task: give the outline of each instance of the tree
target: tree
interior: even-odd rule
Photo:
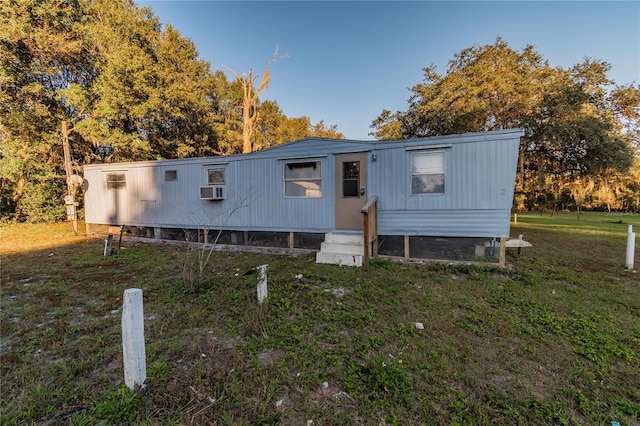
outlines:
[[[49,220],[64,217],[64,207],[61,200],[65,185],[61,169],[63,162],[60,141],[60,123],[66,111],[57,98],[57,93],[71,82],[82,83],[91,78],[90,56],[83,43],[83,34],[78,23],[83,17],[77,2],[38,2],[26,0],[7,0],[0,5],[0,192],[3,216],[11,214],[20,219],[28,217],[35,221]]]
[[[591,178],[583,179],[578,178],[569,184],[569,191],[575,202],[578,216],[579,220],[583,205],[586,198],[593,190],[595,186],[595,182]]]
[[[407,111],[392,112],[385,110],[373,122],[374,136],[380,139],[395,139],[503,129],[520,127],[526,130],[521,142],[516,190],[526,198],[532,198],[549,193],[559,196],[568,183],[578,179],[592,178],[602,187],[606,186],[608,177],[618,172],[625,173],[633,161],[633,147],[637,146],[639,121],[640,90],[631,86],[617,86],[612,90],[608,90],[614,83],[606,77],[611,65],[589,58],[569,69],[553,68],[530,45],[519,51],[512,50],[502,38],[497,38],[494,44],[464,49],[449,62],[446,74],[440,76],[434,66],[424,68],[424,81],[412,87]]]
[[[230,82],[222,71],[211,72],[209,64],[199,58],[195,45],[170,25],[162,25],[149,8],[140,8],[131,0],[5,0],[0,6],[0,209],[3,217],[11,216],[23,220],[48,220],[65,218],[63,199],[66,189],[62,140],[68,138],[70,148],[69,156],[76,160],[73,172],[81,170],[83,165],[98,161],[126,161],[226,154],[275,145],[301,133],[290,132],[290,121],[274,102],[261,105],[257,96],[269,86],[269,66],[281,57],[276,52],[266,68],[259,87],[253,86],[257,78],[252,72]],[[305,127],[305,135],[315,133],[338,134],[335,127],[326,128],[323,122]],[[62,134],[62,122],[68,123],[67,131]]]
[[[79,0],[57,1],[9,0],[0,4],[0,159],[0,184],[3,217],[10,214],[20,219],[47,220],[64,217],[64,182],[61,134],[61,122],[69,121],[71,149],[80,166],[92,161],[127,160],[205,155],[217,152],[217,138],[210,101],[215,82],[205,61],[198,60],[194,44],[168,25],[163,29],[149,9],[140,9],[129,0]]]
[[[207,63],[198,59],[198,54],[192,41],[184,38],[170,25],[161,28],[159,21],[146,9],[140,9],[131,3],[97,0],[91,3],[90,17],[86,22],[90,45],[95,49],[99,73],[89,84],[82,86],[72,85],[61,93],[78,122],[75,130],[96,146],[107,145],[112,148],[110,159],[117,160],[176,158],[215,153],[217,146],[217,138],[213,130],[209,96],[213,86],[213,80]]]
[[[268,89],[270,78],[269,67],[280,59],[285,59],[289,57],[286,53],[280,57],[278,53],[278,47],[276,46],[273,57],[266,66],[260,83],[256,89],[255,83],[259,75],[254,75],[251,68],[248,73],[240,75],[235,71],[226,67],[233,75],[242,88],[243,92],[242,117],[243,122],[242,141],[242,153],[248,153],[253,151],[252,138],[257,126],[259,115],[259,110],[258,105],[260,93]]]

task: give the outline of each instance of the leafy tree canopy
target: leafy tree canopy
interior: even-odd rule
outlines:
[[[424,80],[411,88],[407,111],[392,112],[385,109],[372,123],[372,135],[379,139],[388,140],[513,128],[523,128],[526,134],[521,143],[517,190],[523,197],[534,197],[543,192],[558,193],[573,182],[595,179],[600,187],[608,185],[608,177],[621,173],[627,173],[638,153],[640,121],[640,88],[631,85],[623,86],[617,85],[606,76],[611,66],[605,62],[588,58],[568,69],[553,67],[530,45],[519,51],[512,49],[502,38],[497,38],[494,44],[467,48],[454,55],[445,74],[439,74],[434,65],[424,68]]]
[[[65,190],[61,138],[61,122],[69,123],[72,154],[78,172],[84,164],[99,161],[124,161],[228,154],[242,151],[242,88],[235,82],[229,82],[222,71],[211,71],[209,64],[199,58],[195,45],[170,25],[162,25],[149,8],[140,8],[130,0],[7,0],[0,3],[0,191],[2,216],[22,219],[43,220],[64,217],[64,206],[61,200]],[[334,127],[325,128],[322,122],[315,126],[307,120],[306,127],[291,132],[275,127],[298,119],[286,117],[275,103],[261,103],[257,99],[256,106],[265,112],[261,115],[262,129],[253,135],[260,148],[319,133],[342,137]]]

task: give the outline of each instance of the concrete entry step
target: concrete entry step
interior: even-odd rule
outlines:
[[[364,237],[363,233],[338,233],[332,232],[334,233],[329,233],[325,234],[325,242],[331,243],[348,244],[358,244],[362,245],[363,243]]]
[[[351,266],[362,266],[363,262],[364,251],[363,234],[341,233],[329,233],[325,235],[325,240],[321,245],[321,250],[316,255],[316,262]]]

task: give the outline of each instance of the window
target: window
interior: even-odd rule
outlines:
[[[177,181],[177,170],[165,170],[165,181]]]
[[[343,193],[343,197],[359,197],[360,193],[359,191],[360,183],[359,179],[360,177],[360,161],[346,161],[342,163],[343,167]]]
[[[444,151],[434,151],[430,152],[413,153],[412,157],[412,194],[440,194],[444,193],[445,161]]]
[[[217,168],[213,169],[208,169],[208,183],[209,185],[220,184],[225,184],[225,170],[222,168]]]
[[[313,161],[309,162],[293,162],[284,164],[284,192],[286,197],[321,197],[321,165],[320,161]]]
[[[106,175],[106,189],[126,189],[126,173],[111,173]]]

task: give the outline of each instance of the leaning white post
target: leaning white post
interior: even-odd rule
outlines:
[[[262,304],[267,297],[267,269],[268,265],[265,264],[257,267],[258,272],[258,276],[257,295],[258,303]]]
[[[625,268],[630,271],[634,270],[635,239],[636,235],[633,231],[632,225],[628,225],[627,247],[626,248],[626,259]]]
[[[122,325],[123,354],[125,383],[130,389],[135,390],[141,389],[145,387],[146,375],[146,367],[144,333],[143,302],[141,289],[128,289],[124,291],[123,300]]]

